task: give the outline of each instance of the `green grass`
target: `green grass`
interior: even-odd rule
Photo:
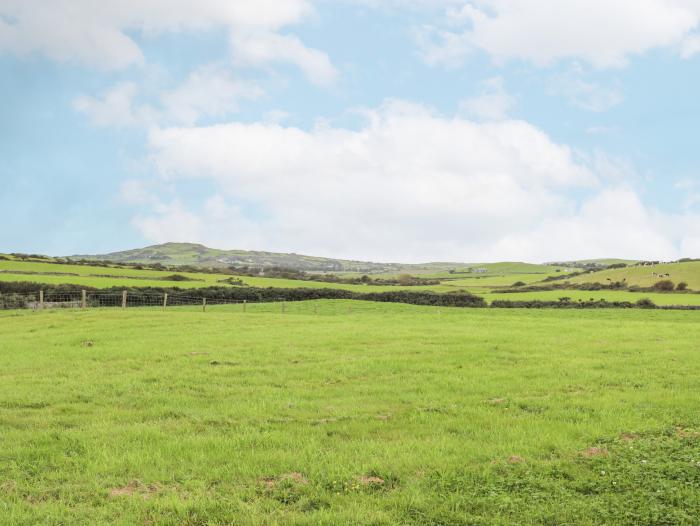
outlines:
[[[645,287],[650,287],[655,283],[663,279],[670,279],[676,283],[685,281],[692,290],[700,290],[700,261],[694,261],[692,262],[662,264],[651,267],[630,267],[619,269],[613,269],[580,276],[571,279],[571,283],[595,282],[606,283],[608,278],[614,281],[621,281],[625,278],[629,285],[637,285]],[[670,274],[670,278],[662,278],[653,276],[652,273],[661,274]]]
[[[205,314],[194,308],[24,312],[0,312],[0,524],[21,525],[407,524],[411,525],[514,524],[696,524],[700,509],[700,453],[697,393],[700,388],[700,325],[696,312],[437,309],[400,305],[329,301],[288,305],[285,315],[274,305],[210,308]],[[384,482],[362,485],[360,477],[376,477]]]
[[[616,301],[623,302],[636,302],[641,299],[646,298],[650,299],[656,304],[661,306],[680,305],[700,305],[700,294],[690,293],[666,293],[632,292],[621,290],[602,290],[598,291],[564,290],[542,291],[515,293],[503,293],[496,290],[482,295],[489,303],[495,300],[526,301],[534,300],[545,301],[556,301],[563,297],[568,297],[575,301],[581,300],[586,301],[591,299],[596,300],[602,299],[612,302]]]
[[[118,267],[104,267],[84,265],[59,264],[0,260],[0,281],[12,282],[23,281],[51,284],[69,284],[99,288],[120,287],[164,287],[197,288],[212,286],[229,286],[218,281],[232,276],[220,274],[196,273],[131,269]],[[241,280],[249,286],[258,287],[293,288],[323,288],[342,289],[363,292],[379,292],[401,288],[394,286],[356,285],[260,277],[239,276]],[[429,290],[443,291],[452,290],[450,286],[434,286],[402,287],[412,290]],[[163,278],[175,274],[182,275],[197,281],[168,281]],[[51,275],[51,273],[74,274],[78,275]]]

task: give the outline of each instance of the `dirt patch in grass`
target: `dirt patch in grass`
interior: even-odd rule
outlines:
[[[581,453],[584,457],[589,458],[597,457],[602,456],[608,456],[609,454],[608,450],[604,448],[598,447],[589,447]]]
[[[116,498],[124,496],[132,497],[136,495],[141,496],[146,499],[158,492],[159,488],[155,484],[146,485],[137,480],[132,480],[125,486],[111,489],[109,495],[112,498]]]
[[[373,476],[362,476],[357,479],[362,485],[367,486],[381,486],[385,484],[385,480],[379,477]]]
[[[280,483],[285,482],[291,482],[295,484],[306,485],[309,483],[308,479],[302,474],[298,472],[293,472],[281,475],[275,477],[267,477],[262,479],[263,484],[269,488],[273,488],[277,487]]]
[[[525,460],[523,457],[516,455],[511,455],[508,459],[508,463],[511,464],[520,464],[525,462]]]
[[[700,432],[694,431],[695,430],[685,429],[680,427],[676,427],[675,431],[675,435],[679,438],[683,439],[688,438],[696,438],[700,437]]]

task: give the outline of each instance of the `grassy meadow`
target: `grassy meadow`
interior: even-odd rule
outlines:
[[[651,266],[630,267],[606,270],[594,273],[575,277],[569,280],[573,283],[597,282],[604,283],[609,279],[613,281],[621,281],[625,279],[629,285],[636,285],[644,287],[650,287],[661,279],[670,279],[675,283],[686,282],[691,289],[700,291],[700,261],[678,263],[668,263]],[[669,278],[659,278],[659,274],[669,274]]]
[[[277,305],[253,305],[244,314],[239,307],[116,310],[0,311],[0,524],[21,525],[405,524],[409,525],[612,524],[696,524],[700,511],[700,450],[697,393],[700,388],[700,327],[696,312],[604,310],[597,311],[451,309],[341,301],[293,303],[283,315]]]

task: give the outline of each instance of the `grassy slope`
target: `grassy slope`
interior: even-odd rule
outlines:
[[[0,261],[0,281],[29,281],[52,284],[71,284],[102,288],[115,286],[134,287],[167,287],[196,288],[210,286],[227,286],[218,281],[231,276],[215,274],[176,272],[199,281],[169,281],[158,279],[175,273],[171,271],[161,271],[141,270],[112,267],[97,267],[78,265],[60,265],[48,263],[9,261]],[[363,292],[378,292],[388,290],[396,290],[395,286],[352,285],[258,277],[241,276],[240,279],[250,286],[265,287],[296,288],[296,287],[345,289]],[[78,276],[56,276],[41,274],[27,274],[11,273],[17,271],[43,273],[67,273],[78,274]],[[450,290],[450,287],[439,286],[437,287],[405,287],[411,290],[432,289],[440,291]],[[135,278],[154,278],[149,280]],[[107,275],[114,277],[96,277]]]
[[[503,294],[493,287],[512,285],[516,280],[529,283],[541,280],[545,274],[515,274],[510,275],[489,275],[468,277],[443,281],[441,285],[411,287],[351,285],[257,277],[240,277],[247,285],[259,287],[296,288],[296,287],[345,289],[360,292],[378,292],[403,288],[414,291],[427,290],[446,292],[465,290],[482,295],[489,301],[496,299],[523,300],[555,300],[566,295],[574,299],[604,298],[611,301],[634,301],[647,296],[660,305],[700,305],[700,295],[690,294],[669,294],[631,293],[623,291],[566,291],[528,292],[516,294]],[[174,274],[170,271],[158,271],[127,269],[115,267],[95,267],[79,265],[60,265],[36,262],[0,261],[0,281],[29,281],[48,284],[70,284],[100,288],[116,287],[178,287],[182,289],[190,289],[209,286],[227,286],[218,281],[228,276],[218,274],[178,273],[199,281],[180,282],[155,279]],[[40,274],[16,274],[12,270],[30,272],[57,272],[78,274],[78,276],[59,276]],[[95,277],[98,275],[111,275],[115,277]],[[597,276],[604,273],[598,273],[591,276]]]
[[[262,313],[119,310],[0,314],[0,515],[5,524],[89,525],[310,524],[694,524],[700,511],[700,482],[697,395],[700,384],[699,326],[696,313],[641,311],[592,312],[451,310],[357,303],[351,315],[266,314]],[[357,482],[359,476],[379,476],[385,484],[365,487]],[[300,472],[308,483],[281,480],[283,474]],[[345,309],[347,302],[321,302],[320,309]],[[587,457],[581,453],[594,445],[609,454]],[[118,487],[133,495],[109,496]]]
[[[700,262],[688,262],[686,263],[676,263],[662,264],[651,267],[629,267],[621,269],[615,269],[598,272],[577,277],[569,280],[574,283],[591,282],[598,282],[605,283],[609,277],[612,281],[620,281],[625,278],[630,285],[636,285],[648,287],[651,286],[662,278],[654,277],[651,273],[663,274],[670,273],[670,279],[676,283],[683,281],[687,282],[690,288],[696,290],[700,290]]]

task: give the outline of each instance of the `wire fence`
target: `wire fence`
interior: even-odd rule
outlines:
[[[40,311],[62,309],[78,309],[115,308],[124,309],[143,308],[167,310],[172,309],[199,310],[197,311],[222,310],[233,312],[319,314],[350,314],[354,312],[379,311],[389,312],[395,304],[388,303],[380,304],[363,301],[321,299],[292,301],[283,298],[271,299],[244,300],[224,298],[193,296],[185,294],[153,294],[130,292],[107,293],[77,290],[75,291],[54,293],[41,291],[27,294],[0,294],[0,311],[17,310],[27,310]]]

